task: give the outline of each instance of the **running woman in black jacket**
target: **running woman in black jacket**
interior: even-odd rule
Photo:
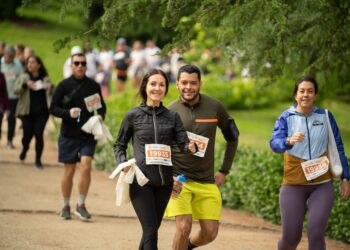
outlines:
[[[185,153],[196,153],[196,147],[193,143],[189,144],[189,140],[181,122],[179,115],[163,106],[161,101],[167,93],[169,84],[168,78],[164,72],[158,69],[154,69],[143,77],[139,91],[139,93],[143,100],[141,105],[128,111],[123,121],[114,147],[114,151],[117,162],[122,163],[127,161],[126,151],[128,142],[132,140],[134,155],[137,165],[149,180],[145,186],[141,187],[135,180],[130,186],[130,197],[132,204],[141,223],[143,233],[139,248],[141,250],[153,250],[157,249],[158,232],[164,213],[167,204],[170,198],[174,181],[171,158],[171,148],[176,145]],[[126,167],[123,171],[128,171],[130,167]],[[176,181],[174,188],[180,184]]]

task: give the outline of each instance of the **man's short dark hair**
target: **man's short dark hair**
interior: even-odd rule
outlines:
[[[189,65],[185,65],[179,68],[181,69],[178,70],[177,79],[178,81],[180,78],[181,73],[183,73],[184,72],[189,74],[196,73],[198,77],[198,80],[201,81],[201,73],[198,67],[197,66],[188,64]]]
[[[80,57],[86,57],[84,53],[77,53],[72,55],[71,56],[71,65],[73,62],[73,57],[77,56]]]

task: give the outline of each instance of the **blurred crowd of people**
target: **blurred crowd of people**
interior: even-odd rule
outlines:
[[[42,168],[41,158],[44,148],[44,140],[43,135],[45,127],[49,117],[49,110],[50,100],[53,93],[54,86],[49,79],[48,73],[44,64],[40,57],[35,54],[33,49],[20,43],[13,45],[7,44],[3,41],[0,41],[0,121],[0,139],[1,133],[2,122],[4,115],[7,119],[8,126],[7,133],[7,147],[11,149],[15,148],[13,141],[16,130],[17,117],[21,119],[22,139],[22,150],[19,156],[20,161],[25,160],[30,143],[33,137],[35,138],[35,165],[38,169]]]
[[[145,44],[139,40],[134,41],[131,46],[129,46],[126,39],[120,36],[116,41],[114,50],[107,42],[102,43],[99,49],[96,49],[91,46],[91,42],[88,41],[84,42],[82,47],[78,46],[71,47],[71,55],[78,53],[84,53],[87,59],[87,76],[93,79],[100,84],[102,93],[105,98],[110,94],[110,82],[115,82],[117,91],[121,92],[125,90],[127,80],[130,79],[133,87],[137,89],[140,85],[142,77],[145,73],[153,69],[162,69],[167,75],[171,82],[175,82],[178,68],[185,64],[182,56],[174,50],[164,56],[159,55],[160,49],[153,40],[147,40]],[[70,56],[63,65],[63,76],[66,78],[71,75],[70,62]]]
[[[1,134],[2,121],[6,120],[8,124],[7,139],[7,148],[14,148],[13,139],[15,135],[16,117],[20,118],[22,122],[19,128],[24,128],[22,142],[23,150],[19,159],[24,160],[32,137],[36,138],[37,143],[36,148],[37,153],[36,162],[38,167],[42,166],[40,158],[43,146],[42,132],[37,131],[39,127],[43,131],[47,121],[48,113],[47,108],[50,104],[54,86],[50,80],[43,61],[37,56],[32,48],[22,43],[12,45],[0,40],[0,140]],[[126,88],[126,82],[130,83],[133,88],[138,89],[141,83],[142,77],[148,72],[154,69],[160,69],[165,73],[172,84],[176,81],[178,69],[185,64],[184,57],[174,49],[165,55],[160,53],[161,50],[153,40],[142,41],[137,39],[129,45],[127,39],[119,36],[114,45],[107,41],[99,44],[99,48],[93,46],[90,41],[84,41],[81,46],[71,46],[70,54],[63,66],[63,78],[67,79],[72,75],[71,56],[77,54],[84,54],[86,58],[86,76],[94,80],[100,85],[102,95],[105,99],[111,92],[111,84],[115,84],[115,90],[122,93]],[[39,114],[45,114],[40,119],[36,119]],[[37,103],[43,104],[38,108]]]

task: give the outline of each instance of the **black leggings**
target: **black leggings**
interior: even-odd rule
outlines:
[[[7,118],[8,120],[8,131],[7,138],[9,142],[12,142],[13,138],[15,134],[16,123],[16,119],[15,115],[18,99],[10,99],[10,111]]]
[[[49,116],[48,114],[42,114],[44,115],[40,115],[34,116],[32,115],[24,116],[21,118],[23,126],[23,134],[22,141],[23,151],[26,152],[29,148],[30,142],[34,135],[35,138],[35,146],[36,156],[35,160],[36,162],[40,162],[44,146],[44,142],[43,135],[45,127],[46,124]]]
[[[158,235],[158,230],[161,224],[164,213],[172,191],[172,185],[157,187],[153,187],[146,185],[142,187],[135,183],[130,184],[130,197],[131,201],[139,220],[141,224],[143,233],[139,248],[139,250],[154,250],[158,249],[157,247]]]
[[[2,136],[2,122],[4,114],[0,109],[0,140]]]

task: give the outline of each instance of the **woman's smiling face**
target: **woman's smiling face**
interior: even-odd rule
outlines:
[[[161,101],[164,97],[166,92],[166,79],[160,74],[156,74],[149,77],[146,88],[147,100],[147,105],[152,106],[158,106]]]
[[[301,108],[302,109],[312,109],[317,98],[317,95],[315,90],[315,86],[312,82],[308,81],[303,81],[298,85],[298,89],[294,97],[296,102],[297,102],[297,106]]]

